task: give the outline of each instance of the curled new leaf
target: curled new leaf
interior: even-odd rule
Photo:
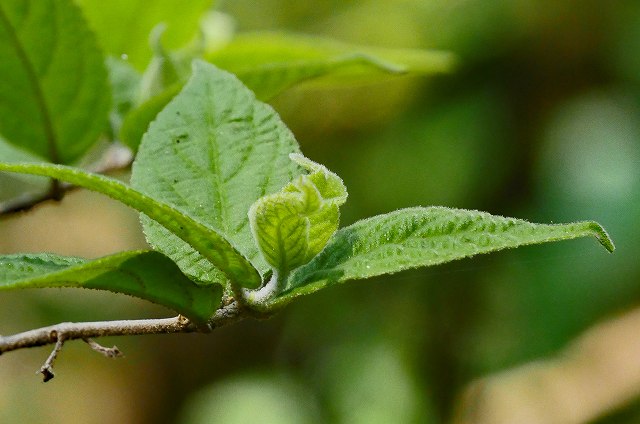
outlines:
[[[308,175],[301,175],[278,192],[258,199],[249,210],[249,218],[252,232],[262,254],[267,262],[282,275],[286,275],[292,270],[308,262],[321,251],[338,228],[339,220],[339,206],[346,202],[347,192],[341,179],[325,167],[295,153],[290,154],[290,158],[308,171]]]

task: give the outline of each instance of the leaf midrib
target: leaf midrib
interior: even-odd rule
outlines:
[[[226,190],[222,189],[225,182],[221,174],[220,160],[219,142],[217,134],[213,131],[208,131],[215,126],[216,108],[213,95],[208,95],[207,99],[209,103],[209,110],[214,112],[210,114],[205,114],[207,125],[209,144],[209,165],[213,167],[210,171],[216,182],[215,189],[217,192],[218,206],[214,200],[214,208],[218,209],[218,215],[220,218],[221,229],[226,236],[229,237],[229,229],[228,210],[227,206],[228,200],[226,196]],[[207,93],[211,93],[212,88],[207,81]]]
[[[22,63],[27,75],[27,77],[34,91],[37,106],[41,116],[48,148],[49,158],[52,163],[60,163],[59,155],[57,149],[57,139],[50,116],[42,88],[39,82],[38,76],[33,65],[21,44],[16,31],[9,20],[1,4],[0,5],[0,20],[7,29],[7,32],[20,61]],[[55,2],[52,6],[55,7]]]

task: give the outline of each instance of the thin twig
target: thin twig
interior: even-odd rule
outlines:
[[[54,378],[53,364],[58,354],[61,350],[64,344],[65,340],[63,336],[59,334],[55,334],[54,337],[57,337],[57,341],[53,350],[43,365],[40,369],[36,374],[41,373],[43,376],[43,382],[46,382]]]
[[[113,347],[109,348],[101,345],[90,338],[86,338],[88,339],[83,339],[90,347],[93,350],[109,358],[115,358],[124,356],[117,346],[114,345]]]
[[[24,332],[9,336],[0,336],[0,354],[19,349],[46,345],[55,343],[54,349],[38,372],[42,374],[44,383],[54,378],[53,363],[67,340],[82,339],[93,349],[108,357],[118,357],[123,355],[116,346],[109,348],[102,346],[91,338],[111,336],[202,332],[204,333],[242,319],[253,314],[233,300],[217,310],[215,315],[204,325],[197,325],[180,315],[172,318],[72,323],[63,323]]]
[[[61,339],[65,341],[113,336],[202,332],[204,333],[242,319],[249,315],[242,314],[235,301],[218,310],[205,326],[198,326],[182,316],[158,319],[130,320],[72,323],[62,323],[51,326],[39,328],[8,336],[0,336],[0,354],[15,350],[58,343]]]

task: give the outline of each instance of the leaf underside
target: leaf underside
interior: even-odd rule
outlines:
[[[220,304],[223,287],[217,284],[204,286],[197,285],[185,276],[170,259],[155,251],[129,251],[93,260],[47,254],[21,254],[0,256],[0,290],[27,288],[64,287],[99,289],[135,296],[170,308],[197,323],[204,323],[213,314]]]
[[[106,125],[110,99],[106,72],[101,52],[78,7],[71,0],[3,0],[0,4],[0,87],[0,132],[7,141],[48,161],[59,163],[72,163],[81,157],[90,148]]]
[[[366,278],[400,271],[412,268],[435,265],[480,254],[527,245],[566,240],[593,235],[611,253],[615,248],[606,231],[596,222],[581,222],[566,224],[535,224],[522,220],[491,215],[483,212],[437,207],[418,207],[401,210],[363,220],[338,231],[323,251],[310,262],[295,271],[289,281],[287,291],[274,303],[285,303],[298,296],[314,292],[324,287],[349,280]]]

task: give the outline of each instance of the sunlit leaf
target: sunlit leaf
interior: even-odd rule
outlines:
[[[339,225],[339,206],[346,202],[347,192],[341,179],[322,165],[313,162],[299,154],[291,154],[291,159],[307,170],[309,174],[300,176],[276,193],[265,196],[257,200],[249,209],[249,218],[253,234],[266,261],[283,276],[292,270],[308,262],[322,250]]]
[[[265,272],[270,268],[259,253],[249,227],[248,210],[258,198],[277,191],[302,171],[289,160],[288,154],[299,151],[294,137],[271,107],[256,100],[254,95],[234,76],[202,61],[195,61],[191,80],[158,116],[145,135],[133,166],[132,185],[137,189],[168,204],[221,234],[261,272]],[[202,280],[214,278],[218,271],[187,243],[152,221],[143,218],[144,229],[148,242],[154,247],[173,259],[186,274]],[[251,289],[259,286],[260,280],[246,278],[235,281]]]
[[[521,246],[593,236],[609,251],[614,251],[614,245],[605,231],[599,224],[590,221],[565,224],[535,224],[522,220],[491,215],[483,212],[437,207],[405,209],[359,221],[338,231],[321,254],[292,274],[287,291],[277,302],[284,302],[296,296],[313,292],[330,285],[354,279],[361,279],[400,271],[412,268],[436,265],[480,254]]]

